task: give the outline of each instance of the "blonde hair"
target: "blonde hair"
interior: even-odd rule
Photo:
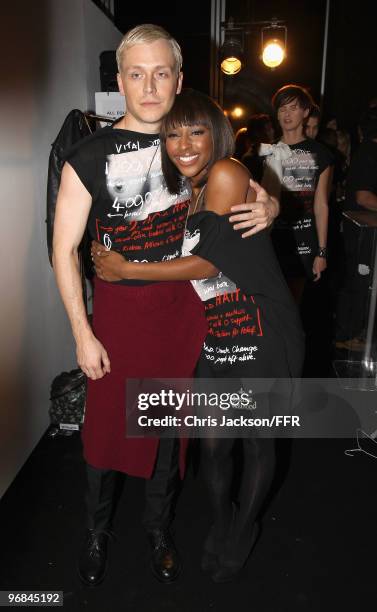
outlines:
[[[183,61],[180,47],[176,40],[162,27],[152,24],[144,24],[137,26],[127,32],[122,39],[116,51],[116,59],[119,73],[121,72],[123,55],[125,50],[136,44],[145,43],[151,43],[157,40],[162,39],[167,40],[171,47],[173,53],[177,75],[178,75],[181,70]]]

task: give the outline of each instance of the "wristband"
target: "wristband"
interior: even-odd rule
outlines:
[[[319,247],[318,249],[317,256],[323,258],[327,258],[327,248],[325,247]]]

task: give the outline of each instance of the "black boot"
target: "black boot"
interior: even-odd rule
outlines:
[[[96,586],[102,582],[106,574],[107,569],[108,547],[108,540],[112,534],[106,530],[99,531],[88,529],[86,535],[78,561],[78,574],[82,582],[88,586]]]
[[[181,571],[182,567],[172,536],[167,528],[156,528],[148,532],[148,538],[150,543],[152,555],[151,556],[151,567],[153,575],[161,582],[166,583],[173,582],[177,578]]]

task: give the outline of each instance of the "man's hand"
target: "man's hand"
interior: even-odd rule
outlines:
[[[91,254],[95,269],[96,275],[102,280],[112,282],[122,280],[125,278],[123,271],[126,262],[122,255],[114,251],[110,251],[98,242],[94,241],[93,240],[91,248]]]
[[[321,273],[324,272],[327,267],[327,263],[326,258],[316,256],[313,263],[313,267],[312,270],[315,278],[313,279],[316,283],[321,277]]]
[[[270,226],[278,215],[280,209],[278,200],[274,197],[269,195],[264,188],[250,178],[250,186],[256,191],[256,201],[252,203],[246,203],[232,206],[231,209],[233,213],[240,213],[230,217],[230,222],[235,223],[234,229],[239,230],[252,227],[242,234],[242,238],[249,237]]]
[[[96,380],[102,378],[106,373],[110,373],[110,361],[107,353],[102,344],[96,339],[94,335],[90,335],[77,341],[77,346],[76,351],[78,364],[89,379]]]

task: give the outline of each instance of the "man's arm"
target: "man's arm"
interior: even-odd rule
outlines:
[[[95,337],[88,320],[83,300],[78,258],[78,247],[81,241],[86,225],[91,205],[91,196],[81,182],[76,173],[67,162],[63,168],[57,201],[54,228],[53,251],[53,266],[59,290],[71,324],[73,335],[75,339],[78,364],[87,376],[93,380],[103,377],[106,372],[110,372],[110,362],[104,347]]]
[[[232,206],[231,211],[239,214],[233,214],[228,220],[234,224],[234,230],[246,229],[251,227],[252,228],[242,234],[242,238],[246,238],[255,234],[264,229],[270,227],[275,219],[279,214],[280,210],[280,206],[278,201],[275,197],[271,196],[256,182],[250,179],[250,185],[256,193],[256,201],[252,203],[245,203]]]
[[[377,195],[371,191],[365,190],[356,191],[356,200],[357,204],[369,210],[373,211],[377,211]]]
[[[328,218],[328,204],[329,182],[331,175],[331,167],[327,167],[321,174],[316,189],[314,199],[314,213],[319,247],[327,247]],[[327,263],[325,258],[316,256],[313,263],[313,273],[315,277],[315,281],[319,280],[322,272],[326,269]]]

